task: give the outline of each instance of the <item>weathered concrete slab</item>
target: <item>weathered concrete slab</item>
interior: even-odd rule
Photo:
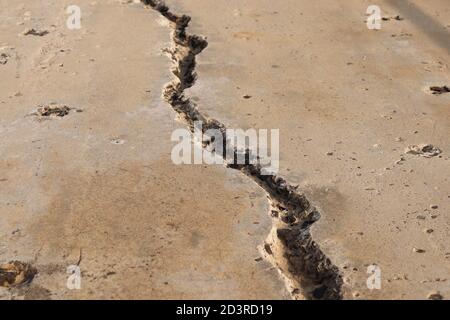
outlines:
[[[171,2],[172,10],[192,16],[191,32],[208,37],[209,47],[198,58],[199,81],[189,92],[201,110],[232,128],[281,128],[281,174],[308,194],[309,199],[320,208],[322,219],[313,226],[313,236],[344,276],[346,298],[407,299],[426,299],[431,292],[440,292],[446,299],[450,295],[448,283],[450,275],[449,252],[449,153],[450,94],[431,95],[429,86],[449,84],[448,20],[450,14],[447,1],[404,1],[410,5],[395,6],[393,1],[381,1],[379,5],[387,17],[399,15],[405,19],[384,21],[380,31],[369,31],[365,23],[368,1],[287,1],[277,4],[272,1],[228,1],[187,0]],[[439,157],[427,158],[403,154],[407,146],[430,142],[444,151]],[[368,265],[376,264],[381,270],[382,290],[369,290],[366,284]]]
[[[272,226],[267,214],[265,194],[249,181],[221,167],[191,166],[175,166],[170,159],[172,131],[184,126],[176,122],[174,112],[161,99],[161,89],[170,78],[170,61],[160,52],[169,42],[169,30],[162,24],[159,14],[140,5],[119,1],[98,2],[77,1],[83,11],[82,30],[69,31],[65,26],[68,1],[12,2],[1,0],[0,44],[11,53],[9,61],[0,67],[2,82],[0,89],[0,104],[2,108],[0,152],[0,262],[15,260],[30,262],[39,272],[31,284],[20,289],[0,289],[0,298],[51,299],[119,298],[124,299],[227,299],[281,299],[289,297],[277,270],[261,259],[258,247],[262,245]],[[34,116],[37,106],[53,102],[74,108],[66,116],[46,118]],[[69,290],[66,286],[67,278],[66,267],[79,263],[82,273],[82,290]],[[20,35],[24,29],[48,30],[45,36]]]

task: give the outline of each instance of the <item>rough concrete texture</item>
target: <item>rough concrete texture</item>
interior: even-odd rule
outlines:
[[[88,298],[157,299],[176,298],[280,299],[291,298],[292,287],[284,283],[290,272],[281,262],[262,260],[264,242],[273,228],[265,192],[241,173],[220,166],[174,165],[170,159],[172,130],[185,127],[161,96],[161,90],[171,78],[171,63],[160,50],[171,45],[169,22],[157,12],[134,1],[76,1],[83,11],[83,29],[70,31],[66,27],[68,1],[0,1],[1,14],[0,27],[0,73],[1,138],[0,183],[0,263],[16,260],[28,262],[37,268],[38,274],[27,286],[0,289],[0,299],[84,299]],[[192,16],[189,33],[207,36],[209,45],[197,58],[198,81],[187,92],[200,110],[231,128],[280,128],[280,175],[304,192],[321,213],[321,219],[312,226],[312,237],[343,276],[342,297],[348,299],[424,299],[437,292],[446,299],[450,297],[449,159],[450,94],[433,95],[429,87],[449,85],[449,7],[445,0],[421,1],[378,1],[385,17],[401,16],[403,20],[384,20],[380,31],[367,30],[364,20],[369,1],[284,0],[278,4],[268,0],[167,0],[172,12]],[[431,158],[404,153],[408,145],[433,144],[444,152]],[[82,271],[82,290],[68,290],[66,267],[78,263]],[[63,117],[36,115],[39,106],[53,103],[71,108]],[[382,289],[367,289],[367,266],[375,264],[381,269]]]
[[[196,166],[175,166],[170,159],[172,130],[184,127],[174,120],[176,114],[161,100],[161,89],[170,77],[170,63],[161,51],[170,40],[167,28],[158,24],[159,14],[138,4],[121,4],[118,0],[93,4],[89,1],[77,1],[83,11],[83,28],[79,31],[70,31],[65,28],[67,1],[57,1],[12,3],[1,1],[2,22],[0,31],[2,46],[12,47],[13,58],[1,66],[2,84],[0,93],[2,109],[0,150],[3,157],[0,162],[1,182],[0,221],[1,235],[0,262],[18,260],[32,263],[40,272],[28,287],[9,290],[0,288],[1,298],[47,299],[112,298],[132,299],[225,298],[283,299],[289,297],[277,270],[268,263],[260,260],[259,249],[271,228],[265,194],[250,182],[222,167]],[[62,117],[45,118],[32,115],[38,106],[53,101],[77,109]],[[82,290],[66,289],[66,267],[78,263],[81,251]],[[18,35],[26,28],[49,29],[49,34],[42,37]],[[27,15],[31,11],[31,19],[17,26]]]
[[[229,127],[255,128],[280,128],[281,174],[291,183],[298,184],[322,213],[322,219],[312,227],[313,237],[344,275],[344,298],[397,299],[426,299],[429,294],[437,291],[448,298],[450,277],[449,202],[450,95],[431,95],[428,87],[449,84],[449,27],[450,9],[446,1],[433,1],[433,5],[419,1],[403,1],[402,6],[394,1],[380,1],[379,5],[387,17],[399,15],[405,20],[384,20],[380,31],[367,30],[364,20],[369,1],[285,1],[278,6],[272,1],[215,1],[187,0],[175,1],[177,10],[193,16],[192,33],[208,35],[209,47],[199,57],[199,81],[190,91],[197,100],[200,108]],[[439,157],[427,158],[403,154],[407,146],[430,142],[444,151]],[[368,290],[366,283],[368,266],[375,264],[380,268],[382,277],[381,290]],[[222,12],[216,16],[210,12]]]

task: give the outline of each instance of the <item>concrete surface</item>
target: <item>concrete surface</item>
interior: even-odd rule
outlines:
[[[327,255],[340,269],[344,277],[345,298],[388,299],[426,299],[430,293],[439,292],[447,299],[450,293],[449,190],[450,159],[449,155],[450,95],[434,96],[428,92],[429,86],[449,84],[450,7],[446,1],[377,1],[385,17],[400,15],[404,20],[383,21],[380,31],[368,30],[364,19],[370,1],[285,1],[277,5],[272,1],[225,1],[188,0],[174,1],[176,10],[193,16],[192,32],[208,36],[209,46],[199,57],[199,81],[189,92],[197,99],[200,108],[229,127],[252,128],[280,128],[281,173],[290,183],[297,184],[320,209],[323,218],[313,226],[313,236]],[[441,156],[430,159],[403,154],[407,146],[430,142],[444,151]],[[381,272],[381,290],[368,290],[366,283],[368,266],[377,264]]]
[[[276,267],[260,258],[260,249],[272,228],[265,193],[240,173],[218,166],[174,166],[170,160],[172,130],[183,127],[169,106],[161,99],[161,88],[170,80],[170,62],[160,51],[170,45],[169,28],[160,14],[131,1],[77,1],[83,12],[82,29],[71,31],[65,27],[67,1],[0,1],[0,45],[10,57],[1,67],[0,103],[2,107],[0,152],[0,263],[15,260],[31,262],[40,272],[29,286],[10,289],[0,288],[0,299],[158,299],[175,298],[282,299],[291,298]],[[445,0],[421,1],[377,1],[385,16],[400,15],[404,20],[383,21],[381,31],[367,30],[365,22],[369,1],[287,0],[277,3],[267,0],[167,0],[172,11],[192,16],[190,32],[208,37],[209,46],[198,58],[198,82],[189,92],[199,109],[232,128],[280,128],[281,173],[291,184],[298,184],[323,215],[312,229],[314,239],[343,275],[345,299],[426,299],[430,293],[438,292],[446,299],[450,297],[449,159],[450,94],[432,95],[427,89],[434,85],[449,85],[449,7]],[[38,105],[58,102],[76,108],[63,118],[42,119],[33,115]],[[429,158],[404,154],[405,147],[430,142],[444,151],[440,156]],[[78,262],[82,271],[82,290],[68,290],[66,268]],[[368,265],[380,266],[382,283],[381,290],[369,290],[366,285]],[[20,35],[28,28],[50,31],[44,36]]]
[[[161,89],[170,77],[170,63],[160,50],[170,41],[168,29],[158,23],[159,14],[138,4],[123,4],[118,1],[101,2],[77,1],[83,12],[82,29],[71,31],[65,27],[67,1],[17,2],[2,1],[0,5],[3,18],[0,31],[2,46],[14,47],[12,58],[1,67],[2,81],[0,100],[3,112],[1,119],[0,204],[0,262],[18,260],[32,263],[40,272],[29,286],[10,290],[0,287],[0,297],[4,299],[195,299],[245,299],[281,299],[289,297],[277,270],[261,259],[258,249],[272,228],[267,214],[265,194],[250,182],[222,167],[192,166],[175,166],[170,159],[172,131],[183,126],[174,121],[175,115],[161,99]],[[53,102],[66,104],[83,112],[72,111],[63,118],[41,119],[32,115],[38,105]],[[69,290],[66,286],[67,279],[66,268],[79,262],[82,273],[81,290]],[[44,37],[18,35],[28,28],[49,29],[50,33]]]

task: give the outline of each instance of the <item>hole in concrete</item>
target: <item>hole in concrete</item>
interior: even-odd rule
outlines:
[[[30,283],[34,278],[37,273],[37,269],[30,265],[30,264],[18,261],[13,261],[0,265],[0,287],[14,287]]]

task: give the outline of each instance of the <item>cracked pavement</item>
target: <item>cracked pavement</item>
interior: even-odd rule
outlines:
[[[161,50],[170,46],[170,29],[159,13],[131,1],[76,1],[83,11],[82,30],[67,30],[66,25],[68,1],[1,1],[0,46],[9,59],[0,68],[1,143],[0,178],[0,263],[16,260],[30,262],[39,272],[28,286],[10,289],[0,288],[1,299],[291,299],[292,290],[273,264],[262,258],[264,244],[273,227],[265,192],[239,172],[219,166],[193,165],[175,166],[170,160],[172,130],[185,127],[161,96],[161,89],[172,79],[171,64]],[[189,33],[207,37],[209,45],[197,58],[198,81],[186,93],[197,105],[200,111],[232,128],[280,128],[280,175],[303,192],[321,213],[321,219],[312,226],[312,237],[344,277],[342,293],[345,299],[426,299],[430,293],[439,292],[446,300],[450,295],[449,198],[450,94],[434,95],[425,89],[449,84],[448,24],[450,9],[445,1],[433,0],[433,7],[414,0],[406,7],[387,0],[379,2],[384,14],[406,18],[400,21],[384,21],[380,31],[368,31],[364,23],[367,1],[319,1],[287,0],[276,6],[273,1],[167,0],[172,12],[192,16]],[[75,109],[63,117],[39,118],[33,115],[38,106],[55,102]],[[408,146],[429,142],[443,150],[443,154],[429,159],[403,153]],[[66,268],[79,260],[81,251],[82,290],[68,290]],[[368,265],[379,265],[383,282],[381,290],[369,290],[366,285]],[[23,35],[25,29],[49,31],[43,36]]]

